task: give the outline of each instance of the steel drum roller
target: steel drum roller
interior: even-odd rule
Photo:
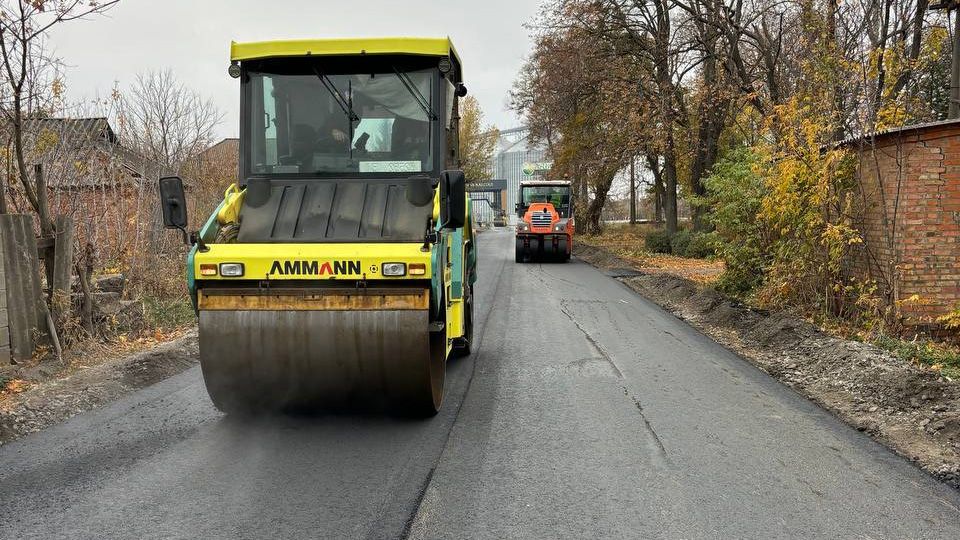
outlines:
[[[418,414],[434,414],[441,405],[445,364],[445,335],[441,332],[430,333],[428,309],[370,309],[350,310],[326,309],[332,304],[343,304],[343,298],[327,295],[307,305],[321,309],[288,309],[304,302],[265,297],[247,297],[239,306],[258,309],[226,309],[222,306],[238,306],[228,295],[217,302],[201,301],[199,316],[199,336],[201,367],[208,392],[217,408],[229,413],[250,412],[296,408],[333,408],[354,403],[365,403],[376,406],[383,405]],[[204,304],[219,304],[222,309],[204,309]],[[283,305],[284,309],[262,309],[271,305]]]

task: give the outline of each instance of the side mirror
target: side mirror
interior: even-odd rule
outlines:
[[[517,215],[517,216],[522,218],[524,214],[523,208],[521,203],[516,203],[515,207],[515,211]]]
[[[160,199],[163,221],[166,228],[172,228],[185,231],[188,223],[187,218],[186,200],[182,180],[176,176],[160,178],[159,183]]]
[[[439,185],[440,193],[440,226],[445,229],[454,229],[461,228],[465,225],[466,197],[465,177],[463,171],[457,170],[451,170],[441,172]]]

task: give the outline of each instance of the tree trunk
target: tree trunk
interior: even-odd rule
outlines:
[[[654,214],[653,221],[658,224],[663,222],[663,208],[664,196],[663,173],[659,164],[659,157],[648,155],[646,157],[648,165],[654,177],[653,189],[654,199]]]
[[[613,181],[615,174],[608,174],[594,185],[594,197],[590,202],[587,209],[588,232],[591,234],[599,234],[602,229],[602,211],[606,202],[608,193]]]
[[[582,211],[584,219],[575,219],[575,232],[578,234],[583,234],[587,232],[588,228],[588,222],[587,217],[589,210],[588,182],[584,175],[582,165],[575,166],[576,176],[573,187],[576,194],[575,208],[578,213]]]
[[[706,55],[702,68],[703,96],[698,105],[696,145],[691,170],[691,191],[695,197],[703,197],[707,193],[702,181],[712,168],[717,158],[720,135],[723,129],[729,104],[729,100],[720,85],[723,84],[718,73],[719,44],[721,36],[715,23],[699,26]],[[704,205],[694,205],[692,216],[693,229],[698,232],[705,229],[710,225],[706,222],[705,214],[708,210]],[[723,4],[715,0],[709,4],[711,19],[717,21],[723,18]]]
[[[667,232],[675,233],[678,227],[677,206],[677,174],[674,132],[674,93],[676,89],[673,83],[669,62],[671,33],[670,8],[666,0],[660,0],[655,2],[657,29],[654,37],[655,49],[655,65],[654,69],[659,93],[659,112],[665,134],[664,163],[665,190],[664,207]]]
[[[94,337],[94,324],[93,320],[94,304],[92,289],[91,278],[93,271],[93,256],[94,250],[92,244],[87,243],[84,251],[83,260],[76,263],[82,294],[81,320],[85,331],[89,337]]]
[[[631,157],[630,164],[630,206],[629,210],[630,214],[629,216],[630,224],[636,224],[637,220],[636,191],[635,157]]]
[[[833,140],[838,141],[842,140],[845,132],[844,127],[845,114],[843,85],[837,76],[840,73],[834,73],[835,79],[833,90],[834,111],[833,112],[835,125],[834,126]],[[838,0],[827,0],[827,22],[828,26],[827,31],[829,41],[828,46],[831,55],[836,58],[839,54],[839,45],[837,37],[837,18]]]
[[[5,175],[0,174],[0,214],[5,214],[9,213],[7,204],[6,195],[7,188],[6,187]]]
[[[676,233],[678,230],[677,195],[677,174],[675,148],[675,144],[672,127],[667,131],[666,149],[664,155],[664,207],[666,230],[670,233]]]
[[[691,185],[693,196],[702,197],[707,194],[702,180],[709,172],[715,163],[717,158],[720,133],[722,131],[728,101],[716,95],[716,89],[711,86],[716,84],[716,75],[715,62],[710,61],[705,64],[704,75],[705,83],[707,87],[707,95],[701,102],[699,108],[699,121],[695,153],[691,171]],[[704,231],[709,225],[705,219],[706,207],[699,205],[694,205],[692,219],[694,231]]]

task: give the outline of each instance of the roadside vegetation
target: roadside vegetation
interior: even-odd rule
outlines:
[[[35,231],[40,254],[37,272],[41,291],[38,305],[51,316],[30,334],[36,350],[0,365],[0,397],[20,393],[34,382],[66,375],[77,366],[87,366],[120,353],[130,353],[182,334],[195,320],[184,286],[183,263],[186,250],[179,236],[164,231],[157,212],[157,177],[174,174],[183,176],[191,193],[191,216],[208,215],[230,183],[235,181],[236,156],[205,156],[223,115],[211,100],[183,83],[171,70],[146,70],[129,81],[119,81],[108,96],[76,103],[67,98],[66,62],[49,46],[48,35],[61,25],[85,25],[85,21],[107,14],[118,2],[16,2],[0,6],[0,129],[6,150],[0,153],[0,164],[5,172],[0,179],[0,215],[28,218]],[[66,253],[66,277],[52,283],[55,253]],[[6,359],[7,342],[0,344]]]
[[[779,309],[759,300],[757,286],[743,287],[743,280],[754,283],[747,270],[731,271],[718,249],[745,249],[732,243],[724,244],[715,233],[693,233],[683,228],[673,236],[654,224],[612,224],[604,227],[600,234],[582,236],[579,241],[605,250],[631,264],[642,273],[674,275],[723,292],[727,295],[760,309]],[[905,335],[882,332],[873,320],[853,320],[809,310],[798,314],[833,336],[869,343],[889,352],[909,363],[936,371],[953,380],[960,380],[960,347],[948,340],[938,340],[922,335]],[[702,243],[706,248],[689,248],[692,242]],[[685,250],[674,249],[678,247],[687,246]]]
[[[850,3],[820,2],[716,2],[701,0],[657,0],[642,3],[611,0],[558,0],[546,3],[535,25],[535,48],[515,83],[511,104],[554,158],[554,174],[573,179],[578,196],[578,226],[586,242],[601,246],[647,270],[673,272],[703,283],[760,309],[790,311],[848,338],[875,343],[908,361],[956,375],[960,360],[960,306],[951,314],[908,320],[904,308],[930,301],[924,294],[900,295],[903,270],[893,262],[853,271],[854,257],[878,258],[862,227],[865,204],[859,166],[872,148],[870,133],[948,118],[951,47],[948,18],[925,1]],[[629,195],[649,209],[646,226],[604,225],[603,211],[616,187],[638,163],[641,168],[639,194],[631,186]],[[880,236],[893,243],[907,203],[896,198]]]

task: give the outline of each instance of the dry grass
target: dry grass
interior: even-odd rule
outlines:
[[[634,264],[637,269],[652,273],[661,273],[675,275],[703,284],[710,284],[716,281],[725,268],[722,260],[696,259],[648,252],[644,247],[646,233],[656,228],[649,224],[616,224],[608,225],[600,235],[581,236],[577,239],[586,244],[601,247]]]

